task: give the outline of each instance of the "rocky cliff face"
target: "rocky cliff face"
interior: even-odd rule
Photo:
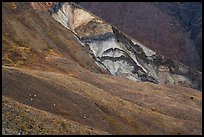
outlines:
[[[97,65],[109,71],[112,75],[124,77],[137,81],[149,81],[155,83],[159,83],[180,84],[188,87],[192,87],[201,90],[201,73],[191,69],[187,67],[182,64],[172,60],[164,57],[151,50],[137,41],[121,32],[114,26],[107,23],[101,19],[90,13],[73,3],[58,3],[52,8],[55,10],[51,10],[51,13],[54,18],[64,26],[74,32],[75,34],[83,44],[86,47],[88,47]]]
[[[190,83],[194,82],[196,83],[201,74],[186,67],[181,64],[158,55],[155,51],[150,50],[140,43],[124,34],[115,27],[110,25],[92,14],[71,3],[60,3],[54,6],[48,11],[40,9],[47,9],[47,4],[39,3],[34,3],[35,7],[29,2],[3,2],[2,5],[2,134],[33,135],[58,134],[62,135],[79,134],[103,134],[124,135],[128,134],[133,135],[150,135],[154,134],[169,135],[169,134],[176,135],[202,135],[202,93],[197,90],[176,85],[158,84],[153,84],[159,81],[169,79],[173,76],[180,76],[185,81],[191,80]],[[116,76],[110,75],[110,70],[115,75],[127,74],[123,78]],[[150,82],[135,82],[134,80],[143,81],[145,80]],[[58,22],[50,15],[54,15]],[[152,70],[151,66],[156,66]],[[41,8],[35,8],[39,5]]]
[[[146,46],[160,54],[166,57],[170,57],[192,68],[202,71],[202,32],[202,7],[200,3],[184,3],[168,2],[164,3],[136,2],[124,2],[126,3],[116,2],[111,3],[109,2],[80,2],[79,5],[80,5],[88,10],[93,13],[119,28],[122,31],[141,42]]]

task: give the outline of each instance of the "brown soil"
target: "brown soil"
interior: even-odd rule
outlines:
[[[42,12],[36,11],[31,7],[30,3],[3,3],[2,8],[2,14],[3,18],[2,23],[3,27],[2,36],[2,48],[3,52],[2,61],[2,94],[3,98],[2,105],[2,116],[3,134],[202,134],[202,93],[193,89],[176,86],[170,86],[154,84],[146,82],[144,83],[136,82],[123,78],[111,76],[106,72],[101,70],[95,63],[89,52],[79,42],[72,32],[68,30],[55,21],[46,11]]]
[[[94,135],[103,134],[107,134],[109,133],[90,127],[84,125],[62,117],[54,115],[48,112],[36,109],[30,106],[28,106],[13,100],[13,99],[6,97],[3,96],[2,105],[2,110],[3,114],[2,118],[3,121],[2,126],[3,124],[3,129],[2,133],[5,134],[10,135],[14,134],[25,135],[31,134],[29,135],[39,135],[50,134],[63,135],[67,135],[71,134],[72,135],[81,134]]]
[[[59,116],[105,131],[111,134],[201,134],[202,128],[202,118],[201,103],[202,101],[201,92],[189,88],[185,88],[185,92],[178,86],[173,88],[169,88],[165,86],[148,83],[140,83],[125,79],[93,73],[80,74],[76,78],[64,74],[26,69],[3,67],[3,95],[12,98],[21,103],[26,104],[35,108],[46,111]],[[88,77],[89,81],[84,79]]]

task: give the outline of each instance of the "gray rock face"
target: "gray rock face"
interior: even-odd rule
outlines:
[[[202,91],[202,80],[201,73],[197,71],[191,69],[178,62],[172,60],[164,57],[151,50],[142,44],[119,31],[116,27],[110,25],[101,19],[90,13],[78,6],[73,3],[63,3],[63,5],[59,6],[58,5],[53,7],[56,10],[53,10],[52,15],[55,19],[68,29],[72,30],[73,32],[79,39],[83,44],[81,45],[87,46],[96,62],[100,67],[106,69],[113,75],[123,77],[137,81],[147,81],[155,83],[160,83],[179,84],[185,86],[194,88]]]
[[[166,57],[174,58],[173,59],[199,71],[202,71],[202,4],[199,2],[135,2],[80,2],[79,5],[83,7],[112,24],[119,28],[119,29],[135,39],[136,39],[151,49]]]

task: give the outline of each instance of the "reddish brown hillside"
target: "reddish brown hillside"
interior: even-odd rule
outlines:
[[[90,134],[137,135],[166,135],[170,134],[175,135],[202,135],[202,92],[191,88],[182,87],[177,85],[157,84],[147,82],[137,82],[123,77],[113,76],[106,70],[98,66],[89,50],[75,33],[65,27],[54,19],[47,9],[51,6],[50,3],[24,3],[16,2],[12,3],[4,2],[2,6],[2,100],[2,135],[17,135],[21,134],[25,135],[56,134],[64,135],[77,134],[85,135]],[[181,76],[177,79],[183,79],[188,80],[190,78],[194,80],[202,74],[192,70],[190,74],[185,67],[178,67],[176,69],[189,75],[186,79]],[[165,72],[163,74],[165,76],[168,67],[162,66],[158,69]],[[157,63],[161,63],[169,65],[169,60],[162,62],[163,57],[161,60],[157,60]],[[81,25],[80,20],[87,21],[80,17],[76,22]],[[101,33],[96,25],[94,31]],[[84,12],[78,9],[77,16]],[[95,33],[87,28],[89,33],[94,35]],[[118,33],[121,38],[122,34]],[[169,74],[166,76],[171,78]],[[66,4],[69,8],[69,3]],[[122,36],[123,39],[128,39]],[[203,81],[200,78],[199,82]]]
[[[86,9],[114,25],[127,34],[136,39],[145,45],[163,56],[170,57],[178,61],[183,63],[188,66],[192,67],[201,71],[202,65],[202,55],[201,51],[202,47],[202,40],[200,36],[202,33],[195,36],[195,34],[198,30],[200,33],[202,29],[202,25],[196,25],[196,20],[200,18],[196,16],[194,23],[192,20],[192,27],[195,23],[194,28],[196,29],[192,29],[192,33],[187,31],[186,30],[186,26],[180,23],[184,23],[179,19],[186,21],[191,20],[191,17],[186,17],[188,13],[191,14],[188,10],[193,10],[198,13],[197,15],[202,18],[202,14],[200,10],[195,11],[195,9],[191,8],[193,5],[187,9],[182,9],[183,7],[176,3],[172,3],[171,5],[167,3],[162,3],[156,4],[148,2],[110,2],[81,2],[78,4]],[[177,10],[183,13],[175,16],[172,11],[169,15],[170,10]],[[195,42],[192,41],[191,37],[195,37]],[[180,16],[178,21],[177,16]]]

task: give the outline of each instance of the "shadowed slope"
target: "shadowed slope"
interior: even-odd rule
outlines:
[[[202,71],[202,21],[202,4],[198,2],[183,2],[182,4],[178,2],[164,2],[160,3],[144,2],[86,2],[81,2],[78,4],[86,9],[100,17],[119,28],[122,31],[141,42],[146,46],[160,54],[166,57],[170,57],[188,66],[196,69]]]

